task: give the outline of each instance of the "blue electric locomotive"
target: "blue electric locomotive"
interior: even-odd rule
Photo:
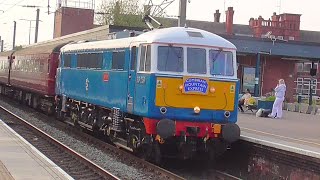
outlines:
[[[57,70],[56,91],[57,113],[59,117],[69,116],[74,124],[96,131],[103,131],[116,145],[135,152],[141,152],[147,157],[155,157],[159,159],[160,155],[175,151],[184,158],[191,157],[200,151],[208,152],[211,158],[225,151],[226,147],[240,137],[240,128],[236,125],[237,117],[237,97],[239,84],[236,71],[236,47],[226,40],[214,34],[198,29],[182,27],[167,28],[153,30],[134,37],[100,41],[68,44],[61,49],[60,64]]]

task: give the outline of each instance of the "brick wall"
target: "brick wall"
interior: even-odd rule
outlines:
[[[296,80],[295,67],[295,61],[285,60],[281,59],[281,57],[273,57],[267,56],[265,60],[262,61],[263,74],[262,77],[262,95],[263,95],[271,91],[271,89],[276,87],[277,84],[279,79],[284,79],[287,87],[286,94],[286,100],[290,102],[293,102],[293,96],[295,93],[295,89],[296,85],[294,81]]]
[[[93,28],[94,12],[92,9],[85,9],[66,7],[60,7],[55,13],[55,21],[54,38],[78,32],[91,29]]]
[[[260,92],[262,96],[269,92],[276,87],[279,79],[284,79],[287,87],[286,96],[286,100],[293,103],[293,96],[295,92],[296,83],[294,81],[296,80],[297,76],[295,69],[295,61],[285,60],[280,57],[268,56],[261,55],[261,66],[260,64],[261,74],[260,83],[261,87]],[[257,55],[248,55],[246,56],[238,56],[237,59],[238,63],[240,64],[238,68],[238,77],[241,81],[242,85],[242,73],[243,67],[256,67],[256,61]]]

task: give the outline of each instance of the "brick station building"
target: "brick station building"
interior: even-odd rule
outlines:
[[[221,13],[217,10],[214,14],[213,21],[203,21],[187,20],[187,26],[203,29],[221,36],[227,39],[236,45],[237,51],[238,76],[241,81],[241,92],[248,88],[253,92],[255,96],[262,96],[272,91],[275,87],[279,78],[283,78],[287,84],[286,102],[293,102],[297,94],[301,94],[307,99],[310,86],[313,87],[313,93],[316,97],[320,97],[320,72],[318,66],[320,58],[320,32],[300,30],[300,14],[292,14],[286,13],[278,15],[275,12],[270,18],[266,20],[260,16],[257,18],[250,18],[247,25],[233,24],[235,10],[230,6],[226,12],[226,22],[220,22]],[[62,7],[56,10],[55,21],[55,29],[54,36],[57,37],[66,35],[70,37],[72,32],[77,37],[92,39],[102,39],[107,38],[107,34],[113,32],[119,32],[128,29],[141,31],[144,28],[124,27],[109,25],[93,28],[93,10],[83,10],[75,8]],[[309,72],[313,61],[318,73],[313,82],[311,82]],[[167,26],[177,26],[178,19],[165,19]]]

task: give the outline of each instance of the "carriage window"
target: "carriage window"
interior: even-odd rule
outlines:
[[[159,46],[158,49],[158,60],[157,67],[159,71],[165,71],[178,72],[182,72],[183,70],[183,49],[182,47],[164,46]]]
[[[93,54],[88,54],[89,58],[88,56],[89,59],[87,60],[89,60],[87,64],[87,68],[102,68],[102,66],[103,58],[102,53],[91,53]]]
[[[87,54],[78,54],[77,57],[77,67],[80,68],[85,68],[86,67],[86,63],[88,59],[87,58]]]
[[[151,46],[149,45],[145,46],[141,46],[140,61],[139,71],[145,71],[147,72],[151,70]]]
[[[111,69],[116,70],[124,70],[125,58],[125,53],[124,51],[121,51],[117,52],[113,52],[112,59],[112,65]]]
[[[219,50],[210,50],[209,54],[210,66],[210,71],[211,75],[234,76],[233,61],[233,56],[232,52],[223,51]]]
[[[71,54],[66,54],[62,57],[64,57],[64,67],[71,67]]]
[[[195,48],[188,48],[187,51],[187,69],[188,73],[195,73],[202,74],[206,74],[206,51],[205,49]]]
[[[91,53],[89,54],[78,54],[77,61],[77,67],[80,68],[102,68],[102,66],[103,58],[102,53]],[[70,68],[71,66],[71,57],[70,59]]]

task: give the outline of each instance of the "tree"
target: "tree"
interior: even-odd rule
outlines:
[[[102,13],[102,17],[98,18],[97,20],[100,24],[115,25],[123,26],[136,27],[140,27],[144,26],[144,22],[142,22],[142,18],[143,12],[142,8],[139,6],[140,2],[139,0],[104,0],[101,5],[100,10]]]
[[[17,46],[15,46],[15,50],[19,50],[23,48],[23,46],[21,45]]]

